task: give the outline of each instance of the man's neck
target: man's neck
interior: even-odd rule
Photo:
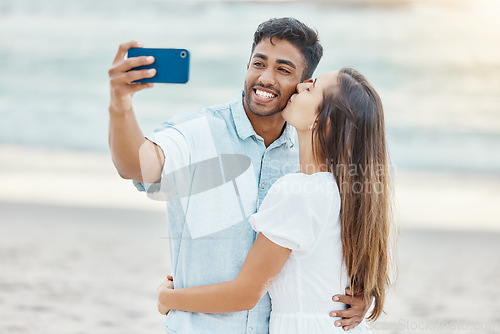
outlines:
[[[264,139],[265,146],[268,147],[277,139],[279,138],[282,133],[284,129],[285,121],[282,117],[280,113],[270,116],[262,117],[264,116],[258,116],[254,114],[245,108],[244,108],[247,116],[255,132]]]

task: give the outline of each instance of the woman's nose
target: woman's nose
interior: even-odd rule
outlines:
[[[300,93],[305,90],[311,86],[312,86],[312,83],[301,83],[297,85],[297,89],[298,93]]]

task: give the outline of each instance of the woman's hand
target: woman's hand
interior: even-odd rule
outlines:
[[[166,304],[166,301],[168,301],[168,294],[174,289],[173,278],[171,275],[167,275],[167,279],[162,283],[160,285],[157,289],[158,295],[158,310],[161,314],[166,315],[169,313],[170,309]]]
[[[171,276],[158,287],[158,309],[161,314],[166,314],[172,309],[186,312],[203,313],[225,313],[250,310],[259,302],[283,267],[289,257],[291,250],[280,246],[267,239],[263,234],[259,233],[243,264],[239,273],[234,280],[200,286],[182,287],[178,284],[174,290]]]

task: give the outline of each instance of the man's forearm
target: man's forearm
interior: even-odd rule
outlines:
[[[142,43],[132,41],[120,45],[117,53],[109,72],[111,97],[109,111],[110,118],[109,129],[109,144],[114,165],[121,177],[138,181],[153,182],[159,179],[164,159],[163,152],[153,144],[145,139],[136,119],[132,106],[132,98],[135,93],[144,89],[153,87],[153,83],[134,83],[138,80],[153,77],[156,73],[154,69],[134,70],[137,67],[154,63],[154,57],[126,57],[128,50],[132,47],[142,47]]]
[[[132,179],[142,181],[141,166],[139,156],[139,151],[146,140],[139,126],[132,109],[126,112],[113,110],[110,106],[109,111],[110,118],[109,125],[109,144],[113,162],[120,176],[126,179]]]

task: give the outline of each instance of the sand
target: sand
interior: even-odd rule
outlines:
[[[156,310],[156,288],[170,271],[170,265],[164,203],[153,201],[135,191],[131,183],[118,177],[107,154],[48,151],[15,147],[0,147],[0,285],[0,333],[74,334],[79,333],[164,333],[161,324],[163,318]],[[498,176],[435,174],[400,171],[396,182],[398,208],[397,219],[400,229],[398,249],[399,278],[387,296],[386,313],[372,327],[374,333],[500,333],[500,223],[500,201]]]
[[[395,286],[389,291],[386,309],[387,314],[372,326],[384,333],[500,333],[500,263],[499,259],[500,249],[500,233],[495,232],[401,229],[398,246],[399,274]]]
[[[156,288],[170,269],[166,228],[162,213],[136,210],[69,207],[59,207],[39,204],[1,203],[0,270],[0,333],[161,333],[161,317],[156,308]]]
[[[0,207],[1,217],[0,230],[0,333],[118,333],[162,333],[161,318],[156,309],[156,287],[170,270],[167,235],[164,214],[155,211],[43,205],[1,202]],[[449,231],[402,229],[400,233],[399,252],[400,267],[397,284],[389,293],[385,316],[372,326],[374,333],[500,333],[500,289],[498,284],[500,276],[500,233],[493,232]],[[453,326],[468,326],[468,330],[454,330]]]

